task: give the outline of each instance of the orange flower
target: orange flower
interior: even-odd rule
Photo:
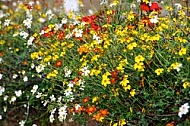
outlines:
[[[108,110],[106,109],[102,110],[100,110],[99,113],[101,116],[105,116],[109,114]]]
[[[0,52],[0,57],[4,56],[3,55],[3,52]]]
[[[80,113],[85,111],[85,108],[82,106],[77,109],[79,110],[75,110],[76,113]]]
[[[79,54],[86,53],[88,52],[88,48],[85,46],[83,45],[79,47],[78,50]]]
[[[56,60],[55,67],[58,67],[62,66],[62,60]]]
[[[29,63],[27,61],[23,61],[22,64],[24,66],[25,66]]]
[[[94,106],[89,106],[86,110],[86,111],[89,115],[95,112],[96,111],[96,107],[93,105]]]
[[[87,97],[83,99],[83,103],[85,103],[89,101],[90,97]]]

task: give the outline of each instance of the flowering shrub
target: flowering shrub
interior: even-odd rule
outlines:
[[[190,124],[188,120],[189,116],[189,100],[190,77],[189,72],[190,60],[189,43],[190,39],[189,28],[190,25],[187,7],[176,4],[175,14],[171,6],[161,7],[159,3],[143,0],[132,3],[128,9],[122,9],[122,2],[115,0],[109,5],[104,4],[99,12],[89,16],[80,16],[70,12],[67,16],[63,13],[57,14],[49,9],[43,9],[38,1],[26,3],[13,3],[18,6],[14,11],[3,6],[0,29],[2,35],[0,38],[0,79],[1,83],[0,87],[1,119],[16,119],[20,125],[46,125],[47,123],[62,122],[67,119],[72,120],[76,120],[81,123],[85,123],[85,119],[89,116],[93,120],[106,125],[120,126],[129,125],[174,125],[180,123],[186,125]],[[167,15],[161,15],[164,8]]]

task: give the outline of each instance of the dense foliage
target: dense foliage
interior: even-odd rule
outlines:
[[[182,6],[178,2],[172,7],[163,3],[151,2],[147,0],[129,1],[126,6],[122,1],[114,0],[109,4],[104,1],[101,4],[101,10],[92,15],[85,16],[78,13],[70,12],[66,14],[60,12],[56,13],[50,9],[44,9],[38,1],[31,1],[27,3],[20,2],[15,4],[16,8],[12,9],[4,5],[1,6],[0,39],[0,112],[1,120],[8,119],[16,120],[19,125],[34,125],[36,121],[40,121],[38,125],[44,125],[58,121],[63,122],[66,118],[70,121],[75,120],[84,123],[87,116],[101,124],[117,126],[132,125],[173,125],[177,124],[186,125],[190,125],[189,119],[190,71],[190,18],[188,15],[187,3]]]

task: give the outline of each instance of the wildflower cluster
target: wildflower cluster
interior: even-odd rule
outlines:
[[[88,116],[92,120],[104,124],[113,126],[158,124],[165,125],[170,123],[175,124],[182,123],[189,124],[180,120],[183,118],[188,119],[189,109],[190,67],[190,53],[189,49],[190,45],[189,20],[188,10],[185,5],[179,7],[180,4],[176,4],[177,8],[174,14],[171,6],[159,5],[162,3],[152,2],[145,0],[138,1],[133,2],[129,8],[123,8],[124,1],[113,0],[113,3],[102,2],[101,10],[89,16],[77,15],[73,12],[66,13],[56,13],[50,9],[43,9],[39,1],[31,1],[27,3],[20,2],[14,3],[17,7],[14,12],[9,8],[1,10],[2,15],[0,25],[0,32],[2,35],[0,39],[0,79],[1,83],[0,88],[0,102],[1,106],[0,117],[4,119],[11,117],[18,112],[21,112],[14,118],[19,119],[19,125],[31,125],[38,121],[39,125],[49,122],[55,124],[58,120],[61,124],[66,120],[85,120]],[[166,14],[162,15],[163,8]],[[36,112],[33,116],[31,112]],[[17,16],[22,14],[26,16]]]

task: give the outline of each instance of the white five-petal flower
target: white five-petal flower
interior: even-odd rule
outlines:
[[[190,106],[188,105],[190,104],[186,103],[180,107],[179,110],[178,115],[181,119],[182,115],[183,115],[187,114],[189,111]]]

